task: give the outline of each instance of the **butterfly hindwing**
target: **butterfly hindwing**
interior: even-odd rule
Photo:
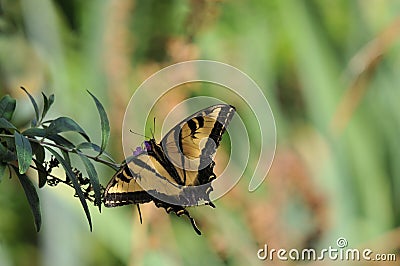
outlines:
[[[154,156],[149,155],[146,151],[134,157],[130,157],[125,164],[113,177],[110,181],[105,190],[104,197],[104,203],[106,207],[112,207],[130,204],[138,204],[152,201],[153,197],[150,196],[159,193],[157,194],[172,195],[178,195],[180,190],[171,176]]]
[[[137,176],[134,176],[134,172],[130,170],[129,166],[125,165],[114,175],[106,187],[103,199],[105,207],[113,207],[126,205],[131,204],[135,204],[144,203],[152,201],[152,197],[137,183]],[[139,155],[136,159],[136,165],[140,165],[141,163],[145,163],[146,158],[143,158]],[[142,175],[146,172],[143,172]]]

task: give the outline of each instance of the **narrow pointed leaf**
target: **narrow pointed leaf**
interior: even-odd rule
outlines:
[[[91,149],[97,152],[99,152],[101,151],[101,147],[94,143],[86,142],[82,142],[75,147],[78,149]],[[105,151],[101,154],[108,158],[111,162],[115,163],[115,161],[110,154]]]
[[[43,108],[41,117],[41,121],[43,120],[49,109],[49,102],[47,97],[42,91],[43,101]]]
[[[46,169],[44,166],[45,154],[44,147],[40,145],[37,143],[31,143],[32,148],[35,159],[33,159],[34,162],[36,166],[38,174],[38,187],[41,188],[46,184],[47,180],[47,174]]]
[[[62,136],[51,132],[48,132],[47,129],[37,128],[30,128],[22,132],[22,134],[28,137],[39,137],[46,138],[53,141],[55,143],[71,149],[75,148],[75,145],[71,142]]]
[[[61,150],[61,152],[63,156],[63,157],[67,164],[71,166],[72,169],[71,163],[71,160],[68,152],[67,152],[63,150]]]
[[[95,168],[91,161],[85,156],[79,153],[78,153],[84,165],[85,165],[86,171],[89,177],[91,185],[92,185],[94,191],[95,197],[95,205],[99,207],[99,211],[101,212],[101,189],[97,173]]]
[[[101,150],[99,154],[100,156],[105,149],[108,143],[110,135],[110,127],[108,118],[104,108],[100,101],[91,93],[89,91],[87,92],[91,95],[95,102],[100,117],[101,125],[101,140],[102,138],[101,145]]]
[[[48,98],[42,91],[42,93],[44,104],[41,119],[42,122],[48,112],[51,106],[54,102],[54,94],[51,94]]]
[[[5,163],[0,162],[0,184],[2,180],[5,173],[6,167],[7,169],[7,164]]]
[[[44,113],[47,108],[48,110],[48,98],[42,91],[43,101],[43,106],[44,104],[43,108],[44,108],[42,112],[42,117],[43,115],[43,111]]]
[[[0,162],[9,162],[17,160],[17,158],[14,153],[9,150],[1,143],[0,144]]]
[[[11,167],[12,169],[13,167],[14,171],[15,172],[18,172],[14,170],[17,170],[15,169],[17,168],[14,169],[14,167],[10,166],[11,165],[7,165],[8,170],[9,174],[9,179],[11,179],[13,175],[12,176],[12,171]]]
[[[19,172],[20,174],[24,174],[27,170],[29,167],[32,160],[32,149],[29,140],[24,136],[15,131],[14,133],[15,145],[18,160]]]
[[[6,119],[2,117],[0,117],[0,129],[11,129],[16,130],[16,127]]]
[[[75,148],[75,145],[65,138],[57,134],[53,135],[50,135],[46,137],[46,138],[51,140],[57,144],[60,145],[64,146],[64,147],[72,149]]]
[[[33,214],[37,232],[39,232],[41,227],[41,215],[39,198],[36,190],[34,186],[28,177],[24,174],[19,173],[15,166],[14,169],[17,175],[24,190],[27,199],[31,209],[32,213]]]
[[[47,129],[39,128],[29,128],[22,132],[22,134],[28,137],[45,137],[47,133],[46,130]]]
[[[35,159],[33,159],[34,162],[36,166],[38,174],[38,187],[41,188],[46,184],[47,180],[47,174],[46,169],[41,162]]]
[[[49,126],[46,130],[48,134],[58,134],[58,133],[71,131],[76,132],[82,135],[86,140],[90,142],[90,139],[86,133],[75,121],[70,118],[66,117],[59,117],[51,122]]]
[[[75,145],[71,142],[65,138],[60,135],[57,134],[50,131],[46,128],[45,129],[41,128],[30,128],[22,132],[22,134],[28,137],[37,137],[46,138],[53,141],[55,143],[71,149],[75,147]]]
[[[89,142],[83,142],[79,144],[75,147],[78,149],[91,149],[95,151],[100,151],[101,147],[96,144]]]
[[[31,143],[32,151],[32,152],[36,159],[41,162],[44,162],[45,156],[45,154],[44,147],[38,143],[33,142]]]
[[[35,100],[32,96],[24,87],[20,87],[28,96],[34,108],[35,112],[35,121],[39,121],[39,109],[37,104]],[[33,126],[36,126],[36,124],[35,122]]]
[[[51,94],[49,97],[48,107],[50,108],[54,102],[55,99],[54,94]]]
[[[16,100],[8,95],[4,95],[0,100],[0,117],[2,117],[9,121],[10,121],[13,115],[14,111],[16,107]]]
[[[92,230],[92,225],[91,218],[87,203],[84,197],[84,195],[78,182],[77,178],[73,172],[71,167],[64,159],[61,155],[60,155],[54,150],[49,147],[45,148],[50,151],[60,163],[63,167],[68,177],[71,181],[73,185],[84,210],[85,213],[90,227],[91,232]]]

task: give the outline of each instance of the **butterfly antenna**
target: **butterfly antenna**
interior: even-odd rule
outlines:
[[[142,134],[135,132],[131,130],[130,131],[129,129],[130,133],[141,136],[147,139],[151,139],[150,138]]]
[[[156,117],[153,117],[153,129],[151,129],[152,138],[154,139],[154,135],[155,125]]]
[[[139,204],[136,204],[138,212],[140,218],[140,222],[142,225],[142,217],[140,208]]]

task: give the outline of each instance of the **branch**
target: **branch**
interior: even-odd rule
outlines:
[[[121,164],[117,164],[100,158],[97,156],[93,156],[85,154],[78,150],[74,148],[71,149],[54,143],[46,142],[42,140],[38,140],[34,138],[27,137],[28,140],[39,144],[55,147],[59,149],[70,153],[79,154],[98,162],[102,163],[114,169],[122,167],[121,166]],[[0,134],[0,137],[14,138],[14,135]]]
[[[50,177],[56,180],[57,180],[58,183],[62,183],[69,186],[70,187],[74,189],[75,189],[73,185],[65,180],[64,180],[53,175],[47,172],[45,172],[48,178],[49,177]],[[44,172],[44,171],[40,169],[33,165],[30,165],[29,167],[36,170],[37,171]],[[15,160],[14,162],[10,162],[7,164],[14,166],[18,168],[18,164]],[[93,200],[90,196],[84,197],[91,202],[94,202],[94,198]],[[102,187],[101,185],[102,189],[104,189],[103,185]],[[47,179],[46,182],[48,181]],[[51,186],[50,184],[49,186]]]

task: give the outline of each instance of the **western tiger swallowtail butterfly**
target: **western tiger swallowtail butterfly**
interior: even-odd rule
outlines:
[[[167,213],[175,212],[177,216],[185,215],[189,218],[195,231],[200,235],[201,233],[185,207],[203,204],[215,207],[208,196],[213,189],[211,183],[216,177],[213,170],[215,164],[213,159],[222,137],[235,112],[235,108],[229,105],[218,104],[199,111],[180,122],[167,133],[158,145],[154,138],[144,142],[144,149],[138,148],[131,157],[127,158],[121,169],[111,178],[104,192],[103,202],[106,207],[114,207],[131,204],[136,204],[138,208],[140,219],[142,221],[139,204],[153,201],[157,207],[163,207]]]

